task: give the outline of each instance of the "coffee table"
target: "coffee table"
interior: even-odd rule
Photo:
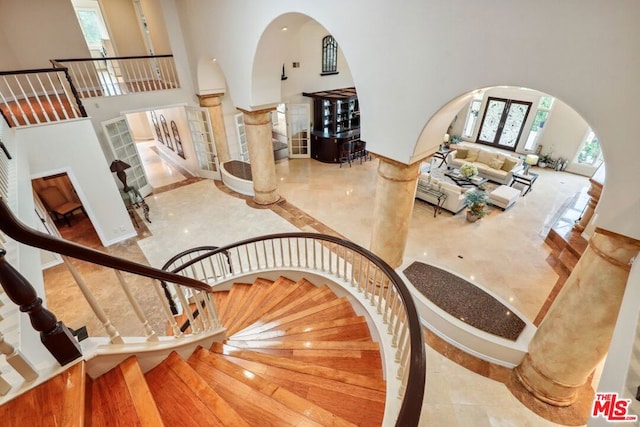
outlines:
[[[487,182],[488,182],[488,179],[477,175],[475,177],[467,178],[460,174],[459,170],[456,169],[452,169],[444,173],[444,175],[451,179],[455,184],[461,187],[468,186],[473,186],[478,187]]]

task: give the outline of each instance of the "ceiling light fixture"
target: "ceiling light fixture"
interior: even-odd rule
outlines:
[[[283,31],[287,31],[288,29],[288,27],[286,26],[284,26],[280,29]]]

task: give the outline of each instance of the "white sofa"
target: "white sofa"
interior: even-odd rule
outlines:
[[[421,187],[428,187],[429,185],[438,189],[445,193],[447,196],[442,206],[442,208],[455,214],[459,212],[465,208],[466,204],[464,196],[465,189],[447,181],[441,181],[427,173],[422,173],[419,178],[418,181],[415,198],[428,202],[434,205],[438,204],[437,196],[421,191]]]
[[[458,168],[465,163],[471,163],[475,165],[478,170],[479,175],[491,181],[504,185],[509,185],[512,179],[514,173],[523,169],[523,159],[517,157],[506,153],[476,144],[459,144],[447,155],[447,166]]]

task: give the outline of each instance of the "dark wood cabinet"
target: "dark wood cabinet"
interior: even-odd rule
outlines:
[[[355,88],[347,88],[309,93],[303,92],[304,96],[313,98],[313,125],[311,143],[311,157],[324,162],[335,163],[339,161],[340,148],[343,142],[360,139],[360,117],[358,100]]]

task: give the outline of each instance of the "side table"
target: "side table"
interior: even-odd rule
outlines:
[[[451,150],[440,149],[433,154],[433,158],[436,159],[440,159],[441,161],[439,165],[436,167],[440,168],[443,164],[447,166],[447,157],[450,151]]]
[[[527,174],[519,173],[514,173],[512,181],[509,186],[512,187],[516,183],[520,183],[525,185],[525,190],[522,195],[523,197],[530,191],[532,191],[532,187],[534,183],[538,178],[539,174],[531,172]]]
[[[419,184],[418,185],[418,189],[422,192],[431,195],[437,199],[437,203],[434,207],[434,219],[436,215],[442,212],[443,206],[447,198],[448,194],[435,188],[430,186],[429,187]]]
[[[134,208],[142,208],[143,216],[145,220],[149,223],[151,223],[149,216],[150,209],[148,205],[144,199],[139,192],[137,188],[133,187],[128,187],[127,189],[128,191],[121,190],[121,195],[124,201],[130,216],[136,227],[138,226],[135,216]]]

